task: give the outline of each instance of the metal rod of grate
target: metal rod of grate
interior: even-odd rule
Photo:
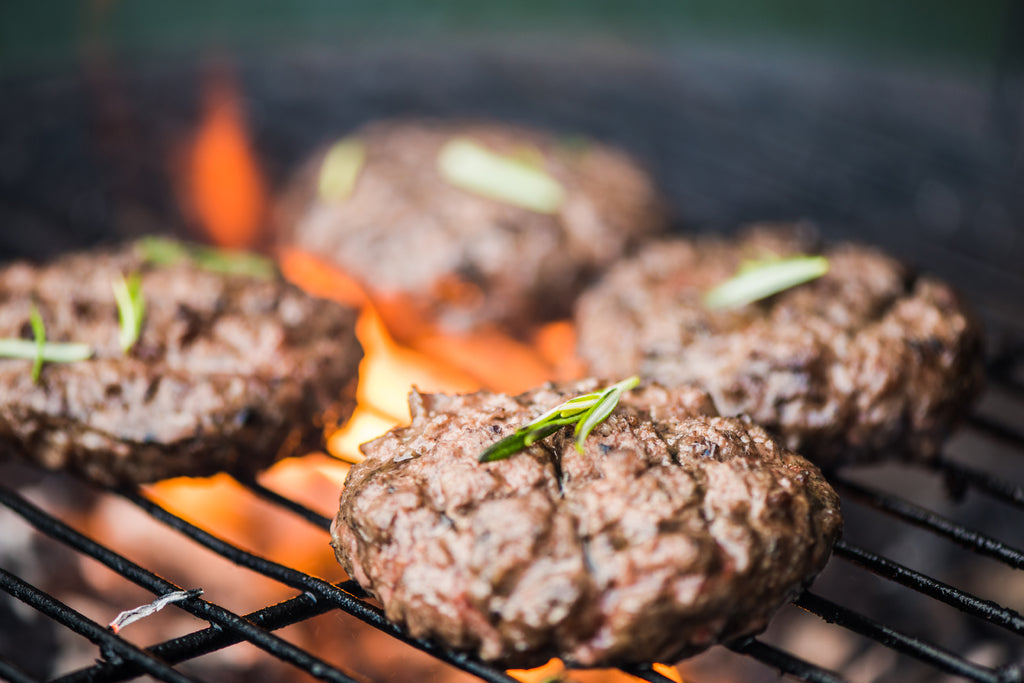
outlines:
[[[183,589],[163,579],[78,532],[9,489],[0,486],[0,502],[25,519],[41,532],[97,560],[127,579],[159,595]],[[197,597],[175,603],[187,611],[224,629],[236,631],[248,641],[279,658],[305,670],[319,678],[340,683],[354,683],[355,679],[331,667],[328,663],[269,633],[231,612]]]
[[[11,683],[35,683],[35,679],[20,668],[10,663],[0,660],[0,680],[8,681]]]
[[[736,643],[728,645],[731,650],[754,658],[769,666],[773,667],[782,673],[790,675],[812,683],[843,683],[844,679],[833,672],[814,666],[810,666],[807,662],[773,646],[755,639],[750,639],[741,643]]]
[[[984,600],[885,558],[840,540],[833,549],[835,555],[860,566],[882,577],[893,581],[980,618],[1018,634],[1024,635],[1024,618],[1017,612],[991,601]]]
[[[258,556],[240,548],[203,530],[138,493],[122,492],[123,496],[144,510],[152,517],[187,536],[192,540],[239,565],[297,589],[310,592],[319,599],[328,600],[344,611],[375,627],[405,642],[485,680],[507,683],[515,681],[503,671],[481,663],[463,654],[449,651],[425,640],[413,638],[396,625],[387,620],[379,608],[361,599],[364,594],[357,595],[347,592],[324,580]]]
[[[813,664],[753,639],[748,639],[742,647],[736,646],[734,650],[753,657],[783,673],[808,681],[832,682],[842,680],[834,674]],[[286,502],[286,507],[304,519],[329,530],[331,520],[255,482],[247,481],[242,483],[256,494],[272,502]],[[649,668],[632,667],[622,670],[640,679],[662,681],[668,679]]]
[[[197,680],[175,670],[149,653],[116,636],[91,619],[0,567],[0,588],[11,595],[100,646],[106,659],[122,659],[132,661],[148,674],[168,683],[189,683]]]
[[[840,476],[833,476],[830,481],[840,491],[868,505],[904,521],[945,537],[978,554],[995,559],[1017,569],[1024,569],[1024,551],[1002,542],[988,535],[967,527],[952,520],[915,504],[897,497],[869,489]]]
[[[169,663],[174,664],[201,656],[243,641],[245,637],[236,631],[229,631],[213,626],[146,648],[156,656]],[[267,630],[276,630],[321,615],[336,608],[333,604],[318,600],[309,593],[303,593],[293,598],[244,615],[245,620]],[[56,679],[55,683],[97,683],[124,680],[144,673],[136,666],[128,662],[100,662],[90,667],[73,672]]]
[[[514,680],[506,672],[423,640],[414,639],[384,617],[380,609],[366,600],[366,595],[353,581],[335,584],[252,554],[198,527],[137,492],[119,492],[144,512],[204,547],[241,566],[301,591],[290,600],[241,616],[195,597],[178,604],[213,626],[141,650],[7,571],[0,570],[0,588],[100,645],[103,659],[93,666],[65,675],[63,681],[115,681],[147,673],[163,681],[192,680],[170,666],[245,640],[323,680],[352,681],[351,676],[274,635],[270,632],[337,608],[390,635],[486,681],[510,683]],[[793,603],[824,619],[947,672],[975,681],[1006,683],[1024,680],[1021,670],[1013,665],[999,669],[982,666],[935,645],[899,632],[849,608],[806,591]],[[1011,609],[979,598],[878,555],[841,541],[836,548],[836,556],[854,565],[1018,635],[1024,634],[1024,617]],[[991,557],[1017,568],[1024,568],[1024,552],[907,501],[839,477],[834,481],[842,493],[883,513],[959,543],[974,553]],[[178,588],[78,532],[9,489],[0,487],[0,501],[43,533],[99,561],[134,582],[159,595]],[[729,647],[797,679],[825,683],[841,682],[841,676],[759,640],[749,639]],[[1021,489],[981,471],[941,459],[935,469],[982,493],[1016,506],[1022,506]],[[330,519],[254,481],[240,482],[252,492],[320,528],[328,529]],[[1024,452],[1024,439],[1015,430],[986,417],[973,417],[971,425]],[[663,683],[667,679],[649,666],[623,670],[651,683]],[[15,681],[34,680],[15,666],[0,660],[0,677]]]
[[[929,663],[944,671],[976,681],[988,683],[1002,683],[1019,680],[1018,674],[1011,670],[997,670],[975,664],[945,649],[899,632],[852,610],[820,597],[809,591],[805,591],[794,603],[829,622],[838,624],[898,651]]]

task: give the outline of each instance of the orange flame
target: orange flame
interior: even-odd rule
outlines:
[[[279,267],[285,278],[297,285],[311,295],[336,301],[353,306],[363,306],[369,300],[361,285],[342,271],[323,260],[300,250],[285,246],[281,249],[278,255]]]
[[[331,299],[361,309],[355,332],[365,352],[360,368],[356,410],[346,424],[327,437],[327,449],[333,457],[317,454],[284,460],[260,476],[271,488],[329,515],[323,501],[334,501],[351,464],[362,459],[358,446],[409,420],[407,393],[413,385],[421,391],[459,393],[483,388],[515,394],[548,381],[581,377],[582,365],[574,353],[576,331],[568,320],[550,323],[536,329],[527,341],[519,341],[493,328],[455,335],[440,330],[401,299],[371,296],[358,282],[331,264],[300,250],[284,247],[276,256],[284,277],[313,295]],[[266,196],[263,181],[249,141],[237,88],[221,73],[210,79],[200,128],[188,148],[184,197],[210,241],[230,249],[261,246],[260,224],[265,214]],[[210,529],[232,537],[305,571],[325,571],[322,539],[313,532],[252,533],[249,514],[257,503],[231,479],[223,475],[206,480],[180,478],[152,485],[149,491]],[[508,672],[523,683],[534,683],[567,674],[562,661],[554,659],[541,668]],[[632,677],[612,670],[572,671],[570,681],[627,681]],[[677,668],[658,664],[655,669],[670,680],[683,683]]]
[[[286,278],[311,294],[362,307],[356,332],[364,351],[357,393],[358,407],[348,424],[328,438],[328,452],[351,462],[361,461],[358,445],[409,419],[407,396],[411,386],[426,392],[463,393],[483,388],[516,394],[551,379],[560,379],[578,375],[578,363],[565,363],[560,359],[573,358],[574,333],[569,323],[554,323],[538,330],[534,345],[520,342],[494,329],[486,329],[464,334],[442,333],[411,310],[404,316],[396,308],[400,300],[392,298],[382,303],[389,313],[385,320],[377,305],[356,281],[336,267],[297,249],[285,248],[279,252],[279,263]],[[394,317],[404,317],[407,326],[402,344],[394,338],[386,322]]]
[[[231,248],[252,247],[259,241],[259,230],[265,207],[264,183],[251,147],[237,89],[226,75],[219,73],[210,78],[205,95],[204,110],[200,127],[188,150],[185,194],[187,203],[208,235],[218,245]]]
[[[527,670],[507,670],[508,674],[522,683],[544,683],[550,681],[564,681],[568,683],[627,683],[638,679],[628,674],[612,669],[570,670],[566,668],[560,659],[551,659],[548,663],[536,668]],[[676,683],[685,683],[676,666],[655,663],[652,668],[667,679]]]

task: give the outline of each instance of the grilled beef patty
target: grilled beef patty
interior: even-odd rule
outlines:
[[[315,417],[329,408],[339,420],[350,415],[358,362],[362,354],[354,334],[355,312],[332,302],[311,298],[284,281],[210,272],[187,260],[171,265],[147,265],[135,244],[116,249],[69,255],[42,267],[19,262],[0,269],[0,337],[32,338],[29,307],[35,302],[45,323],[47,341],[88,343],[95,352],[91,359],[68,363],[45,363],[37,384],[31,378],[32,360],[0,359],[0,449],[20,454],[50,469],[65,468],[103,484],[146,482],[178,475],[202,476],[225,470],[238,474],[249,474],[281,458],[320,446],[322,428],[314,425]],[[119,345],[119,319],[111,282],[138,272],[146,305],[140,339],[126,355]]]
[[[906,266],[873,249],[843,243],[824,250],[831,269],[821,278],[735,310],[708,310],[702,303],[703,292],[732,277],[742,260],[818,252],[813,235],[793,227],[765,226],[752,229],[736,240],[717,238],[677,239],[652,243],[633,258],[616,265],[599,284],[584,294],[576,307],[580,353],[595,374],[620,375],[638,373],[669,385],[695,383],[708,389],[722,415],[744,414],[780,435],[784,443],[823,466],[875,458],[890,451],[907,458],[931,458],[979,391],[982,381],[981,333],[977,323],[949,286],[933,278],[913,275]]]
[[[822,568],[841,529],[838,498],[814,465],[783,448],[760,428],[743,419],[717,417],[707,394],[693,388],[650,385],[624,395],[616,411],[592,433],[578,453],[569,427],[507,460],[480,465],[476,459],[486,447],[573,395],[594,390],[594,380],[545,387],[514,397],[483,392],[459,396],[410,394],[412,422],[362,446],[367,459],[351,469],[331,533],[338,559],[351,576],[380,599],[389,618],[405,625],[413,636],[427,637],[507,666],[535,666],[556,655],[580,667],[668,660],[761,630],[778,607],[791,598]]]
[[[349,136],[364,147],[365,157],[350,195],[341,199],[325,199],[318,190],[327,147],[316,154],[289,186],[275,210],[275,222],[284,242],[335,263],[377,297],[386,319],[395,302],[402,313],[387,320],[399,335],[410,313],[455,332],[495,322],[514,330],[550,318],[570,315],[572,302],[586,280],[617,258],[640,237],[659,231],[666,225],[662,201],[649,175],[624,153],[597,143],[563,139],[530,129],[495,123],[460,123],[398,120],[371,124]],[[522,160],[557,180],[564,190],[564,198],[555,214],[541,213],[457,187],[438,170],[442,146],[457,138],[467,139],[491,152]]]

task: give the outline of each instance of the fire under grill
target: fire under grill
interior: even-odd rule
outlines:
[[[174,666],[244,641],[320,680],[340,682],[365,680],[362,676],[274,634],[276,630],[338,609],[378,630],[482,680],[505,683],[517,681],[502,670],[405,634],[351,581],[335,583],[260,556],[191,523],[140,490],[110,490],[101,495],[122,497],[145,515],[177,532],[178,543],[199,545],[237,565],[297,591],[292,598],[243,615],[197,596],[176,602],[173,608],[187,611],[211,626],[145,647],[138,646],[62,602],[60,598],[5,569],[0,569],[0,587],[8,594],[96,645],[96,664],[61,674],[54,680],[69,682],[121,681],[145,674],[162,681],[179,682],[200,680]],[[992,668],[932,640],[889,625],[858,604],[858,595],[849,591],[843,601],[822,596],[813,586],[792,604],[832,625],[821,627],[844,629],[922,663],[937,676],[942,672],[971,681],[1002,683],[1024,680],[1024,669],[1017,661]],[[975,620],[998,628],[1006,651],[1019,653],[1024,646],[1024,616],[1009,606],[970,593],[858,543],[856,519],[836,547],[833,562],[849,565],[855,572],[869,572],[902,591],[910,591],[953,608],[951,619]],[[1024,549],[1006,543],[952,515],[922,506],[881,486],[857,482],[854,472],[830,477],[842,496],[844,509],[867,508],[882,516],[884,525],[910,525],[959,547],[960,564],[986,557],[1018,571],[1024,568]],[[98,562],[156,596],[195,587],[176,585],[110,548],[102,539],[84,532],[5,485],[0,488],[0,503],[39,533]],[[992,471],[964,464],[950,454],[932,465],[915,467],[929,477],[942,480],[951,499],[978,495],[998,504],[1014,525],[1024,525],[1024,489]],[[844,676],[760,637],[728,645],[729,649],[797,679],[818,682],[844,681]],[[1024,438],[1019,421],[1005,421],[983,409],[971,416],[967,430],[1009,448],[1007,459],[1024,458]],[[330,518],[255,481],[239,481],[240,486],[272,505],[277,515],[296,515],[323,532],[326,546]],[[1018,346],[990,363],[990,391],[1024,398],[1024,384],[1014,375],[1024,368],[1024,347]],[[17,683],[41,680],[23,670],[23,663],[0,659],[0,676]],[[663,683],[672,680],[652,668],[636,667],[625,672],[643,680]]]
[[[1024,670],[1024,448],[1024,283],[1021,279],[1021,100],[1008,78],[993,93],[973,83],[937,82],[931,90],[909,74],[843,71],[833,80],[814,68],[670,53],[658,61],[627,54],[606,62],[590,53],[523,56],[460,49],[434,54],[365,50],[347,55],[246,58],[236,70],[255,145],[271,186],[277,186],[317,142],[368,119],[399,114],[485,116],[577,130],[622,144],[651,162],[686,224],[714,230],[761,218],[813,217],[826,237],[875,243],[953,281],[981,313],[989,341],[988,392],[936,463],[883,464],[843,469],[828,476],[842,497],[846,529],[828,566],[810,589],[781,611],[763,635],[684,661],[679,672],[688,683],[774,680],[778,672],[805,681],[1023,681]],[[222,515],[208,516],[159,486],[109,491],[6,461],[0,467],[0,678],[14,681],[229,680],[231,662],[274,663],[273,680],[392,681],[443,679],[513,682],[524,678],[404,634],[353,581],[333,583],[321,577],[336,570],[327,543],[331,511],[272,476],[249,481],[222,480],[261,538],[277,539],[300,527],[302,540],[271,553]],[[176,145],[195,129],[203,69],[164,61],[122,71],[100,60],[79,74],[0,80],[0,258],[33,257],[156,231],[189,233],[169,178]],[[206,589],[114,634],[106,625],[119,612],[173,592]],[[230,573],[241,585],[253,580],[272,587],[245,601],[211,587],[216,572]],[[371,673],[358,659],[362,638],[400,653]],[[668,683],[676,672],[651,666],[623,672],[642,680]],[[175,557],[205,567],[198,573],[177,572],[154,557]],[[105,583],[71,577],[91,567],[105,567]],[[134,543],[158,527],[161,533],[157,550]],[[297,557],[312,552],[332,565],[316,570]],[[114,509],[118,517],[101,525],[92,509]],[[299,637],[294,629],[315,624],[321,638]],[[58,648],[76,642],[78,658],[62,658]],[[410,670],[404,660],[411,653],[430,663]],[[18,553],[28,547],[42,554],[34,565]],[[202,663],[220,655],[229,663],[218,670]],[[144,528],[128,540],[118,529],[124,525]],[[319,503],[336,501],[336,485]],[[163,630],[168,614],[184,617]],[[349,642],[344,658],[333,646]]]

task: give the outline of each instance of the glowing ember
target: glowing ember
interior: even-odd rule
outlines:
[[[220,246],[234,248],[250,247],[257,243],[265,204],[264,184],[250,146],[237,91],[226,76],[218,75],[211,79],[205,97],[203,120],[189,150],[186,185],[187,202],[213,241]]]

